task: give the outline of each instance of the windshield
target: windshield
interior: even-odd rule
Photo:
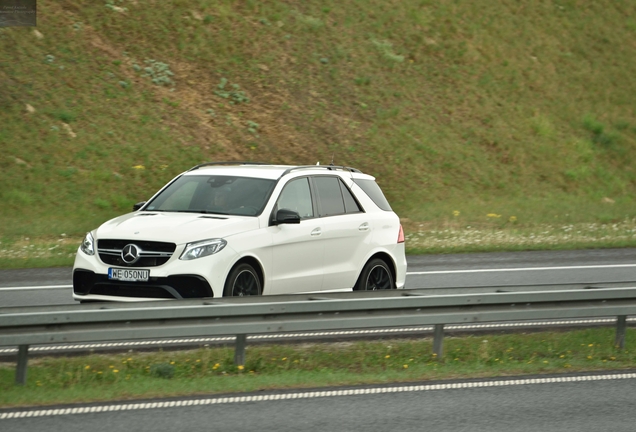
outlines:
[[[256,216],[262,212],[275,184],[275,180],[231,176],[183,175],[171,184],[158,195],[146,206],[145,210],[150,211],[183,212],[206,213],[228,215]]]

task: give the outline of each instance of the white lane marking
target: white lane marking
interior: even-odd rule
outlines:
[[[72,288],[72,285],[44,285],[42,286],[16,286],[4,287],[0,287],[0,291],[14,291],[29,290],[52,289],[65,289]]]
[[[407,272],[408,275],[450,274],[469,273],[503,272],[536,271],[563,270],[589,269],[616,268],[631,268],[636,267],[636,264],[619,264],[615,265],[600,265],[578,266],[541,267],[510,268],[482,269],[448,270],[413,272]],[[0,291],[32,290],[43,289],[61,289],[72,288],[72,285],[44,285],[42,286],[20,286],[0,287]]]
[[[148,403],[124,403],[96,406],[68,408],[33,410],[25,410],[0,413],[0,420],[40,417],[49,417],[99,412],[130,411],[152,409],[160,409],[191,406],[197,406],[291,400],[364,395],[402,393],[447,390],[528,385],[595,381],[636,379],[636,373],[626,373],[624,374],[610,374],[518,379],[476,381],[403,386],[332,390],[276,394],[221,397],[202,399],[152,402]]]
[[[104,349],[127,348],[161,346],[167,344],[175,345],[180,344],[203,344],[227,342],[235,342],[235,336],[227,336],[223,337],[189,338],[177,339],[117,342],[36,346],[29,347],[29,352],[43,352],[94,349],[99,348]],[[391,334],[426,332],[433,332],[433,326],[416,327],[358,330],[352,330],[317,332],[253,335],[247,335],[247,341],[253,341],[275,339],[311,337],[356,336],[364,335]],[[550,326],[615,324],[617,319],[609,318],[600,319],[588,319],[568,320],[501,323],[467,324],[444,325],[444,329],[448,331],[457,330],[474,330]],[[18,353],[18,348],[0,348],[0,355]],[[628,318],[627,322],[632,323],[636,322],[636,318]]]
[[[566,266],[544,267],[509,268],[489,269],[477,269],[455,270],[426,271],[422,272],[407,272],[406,275],[419,275],[442,274],[476,273],[497,272],[508,272],[531,271],[567,270],[595,269],[610,268],[631,268],[636,267],[636,264],[619,264],[617,265],[601,265],[579,266]]]

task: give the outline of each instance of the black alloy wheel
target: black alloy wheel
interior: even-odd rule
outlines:
[[[384,290],[395,289],[394,281],[389,268],[383,260],[377,258],[372,260],[371,260],[366,264],[356,285],[355,290],[364,290],[368,291],[375,290]]]
[[[262,294],[262,286],[259,276],[251,265],[244,263],[237,266],[230,272],[224,288],[224,296],[228,297],[233,296],[254,296]]]

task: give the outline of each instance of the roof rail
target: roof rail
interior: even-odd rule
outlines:
[[[290,167],[282,173],[280,177],[282,177],[291,172],[295,170],[306,169],[316,169],[337,170],[348,171],[350,172],[361,173],[363,172],[355,168],[343,166],[327,165],[305,165],[301,166]]]
[[[215,162],[209,162],[200,164],[195,166],[188,170],[188,172],[204,167],[209,166],[220,166],[243,165],[272,165],[268,163],[257,162],[245,161],[217,161]]]

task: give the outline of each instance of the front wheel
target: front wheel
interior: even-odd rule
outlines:
[[[237,296],[253,296],[262,294],[262,285],[259,277],[257,273],[251,265],[244,263],[235,267],[230,273],[226,281],[224,289],[224,296],[228,297]]]
[[[390,270],[386,263],[382,259],[375,258],[366,263],[354,288],[356,290],[384,290],[395,289],[395,284]]]

